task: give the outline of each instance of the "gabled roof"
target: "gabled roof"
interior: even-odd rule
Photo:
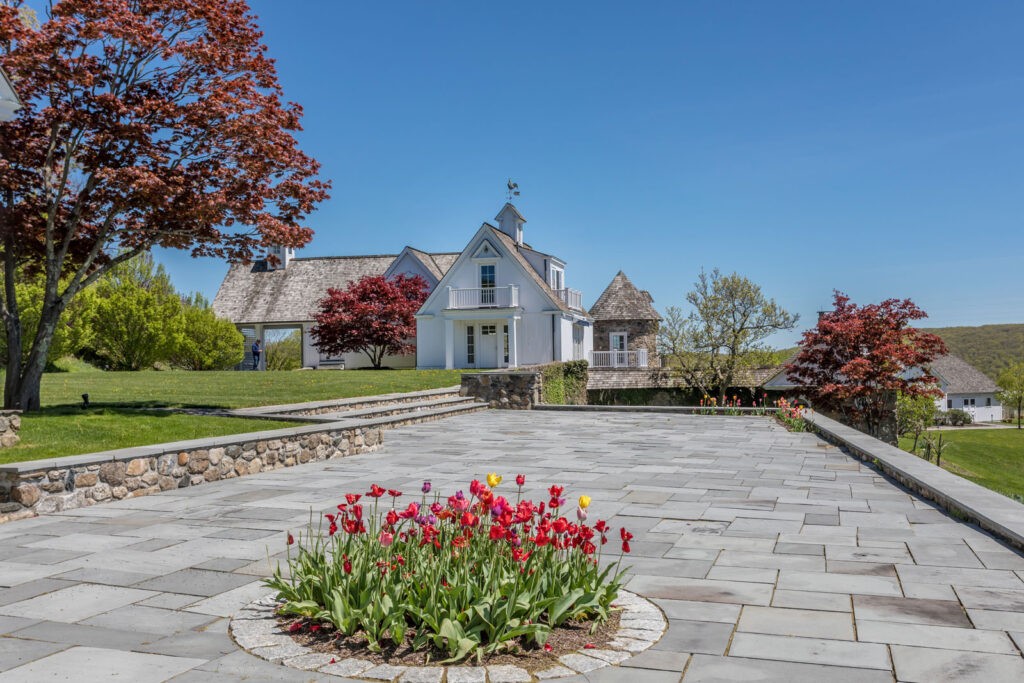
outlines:
[[[595,303],[590,310],[590,314],[596,321],[607,320],[659,320],[662,318],[652,306],[652,298],[648,292],[637,289],[624,273],[620,270]]]
[[[288,323],[312,321],[320,300],[325,297],[329,288],[343,288],[365,276],[384,275],[398,256],[394,254],[361,256],[293,258],[285,268],[269,269],[265,260],[249,264],[236,263],[231,265],[213,302],[213,307],[216,314],[237,324],[256,323]],[[447,253],[433,254],[411,249],[431,272],[437,271],[439,280],[459,255]]]
[[[442,253],[430,253],[408,246],[406,250],[416,256],[424,266],[439,281],[459,256],[460,252]]]
[[[930,365],[930,371],[946,383],[945,390],[947,394],[982,393],[992,393],[998,391],[996,384],[988,377],[959,357],[951,354],[936,358]]]
[[[498,213],[495,217],[495,220],[499,220],[504,213],[509,210],[522,222],[525,224],[526,220],[514,205],[510,202],[506,202],[506,203]]]

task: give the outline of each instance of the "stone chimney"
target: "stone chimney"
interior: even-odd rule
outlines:
[[[523,226],[526,220],[511,203],[506,203],[495,219],[498,223],[499,229],[513,239],[517,245],[523,245]]]

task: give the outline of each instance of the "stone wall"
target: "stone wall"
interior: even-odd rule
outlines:
[[[540,402],[542,382],[541,372],[534,370],[463,373],[460,396],[472,396],[485,403],[491,408],[528,410]]]
[[[655,320],[646,321],[642,320],[597,320],[594,324],[594,351],[610,351],[610,334],[614,332],[627,332],[627,350],[647,349],[648,354],[648,367],[661,367],[661,361],[657,349],[657,337],[659,322]]]
[[[234,441],[229,436],[172,445],[126,449],[93,456],[75,456],[47,461],[46,466],[30,461],[0,468],[0,523],[46,513],[87,506],[102,502],[140,496],[289,467],[310,462],[376,450],[383,439],[381,427],[349,428],[334,425],[295,428],[241,435]]]
[[[12,447],[20,442],[20,438],[19,434],[21,423],[21,415],[20,411],[12,410],[0,410],[0,448]]]

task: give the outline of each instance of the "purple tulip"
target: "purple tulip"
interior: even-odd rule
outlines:
[[[423,482],[422,489],[423,494],[427,494],[430,493],[432,487],[431,482],[428,480]]]

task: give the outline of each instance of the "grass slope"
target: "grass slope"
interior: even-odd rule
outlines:
[[[45,410],[41,413],[28,415],[22,422],[21,443],[14,447],[0,450],[0,464],[87,453],[136,446],[297,426],[296,422],[283,422],[241,418],[197,416],[163,411],[141,411],[128,409],[102,408],[96,409],[65,408]]]
[[[141,407],[193,407],[232,408],[293,403],[438,388],[460,384],[461,371],[429,370],[332,370],[326,371],[240,372],[236,371],[210,372],[169,371],[117,372],[88,371],[46,374],[43,379],[41,399],[44,406],[80,404],[82,393],[88,393],[93,404]]]
[[[932,434],[937,437],[940,432],[944,441],[949,443],[942,460],[942,467],[989,489],[1020,499],[1024,499],[1024,430],[969,428],[960,430],[945,430]],[[909,451],[913,439],[900,438],[900,447]]]
[[[105,372],[76,364],[70,372],[44,374],[42,386],[43,411],[23,416],[20,446],[0,451],[0,464],[197,438],[250,432],[297,425],[293,423],[223,417],[198,416],[143,409],[163,407],[231,408],[283,404],[438,388],[459,384],[461,371],[374,370],[267,372],[193,372],[183,371]],[[92,409],[81,410],[82,394],[88,393]]]
[[[945,342],[952,353],[962,358],[992,379],[996,379],[999,372],[1015,361],[1024,361],[1024,324],[1000,324],[969,327],[930,328],[926,330],[940,336]]]

